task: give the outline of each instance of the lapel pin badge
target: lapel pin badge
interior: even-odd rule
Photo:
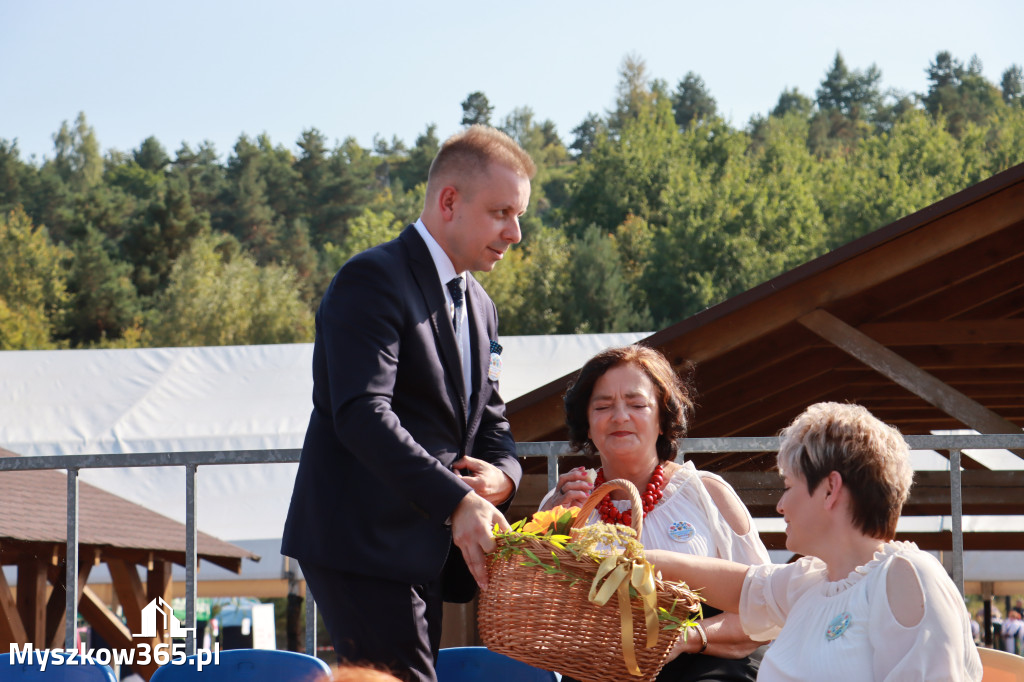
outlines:
[[[490,343],[490,357],[488,371],[488,378],[492,381],[498,381],[501,375],[502,367],[501,353],[503,348],[500,344],[492,340]]]

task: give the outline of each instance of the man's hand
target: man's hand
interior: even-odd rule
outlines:
[[[493,526],[497,523],[501,530],[506,531],[511,528],[502,514],[489,502],[471,490],[460,502],[453,513],[451,518],[453,541],[461,550],[466,563],[481,590],[487,590],[488,584],[485,555],[496,548],[492,533]]]
[[[462,481],[466,483],[480,496],[494,505],[500,504],[508,500],[514,491],[514,483],[509,476],[489,462],[468,456],[464,456],[453,463],[453,469],[458,469],[463,471]]]

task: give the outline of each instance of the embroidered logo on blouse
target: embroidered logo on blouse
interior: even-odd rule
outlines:
[[[695,529],[693,525],[685,521],[678,521],[673,523],[669,527],[669,534],[672,539],[678,542],[689,542],[693,537],[695,533]]]
[[[843,612],[834,618],[829,625],[825,633],[827,640],[832,641],[840,637],[851,625],[852,617],[849,612]]]

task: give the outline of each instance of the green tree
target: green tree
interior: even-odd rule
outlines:
[[[615,109],[608,114],[607,121],[609,132],[613,135],[617,135],[629,121],[640,117],[654,107],[658,99],[660,84],[653,81],[648,73],[646,63],[638,54],[632,53],[625,57],[620,67]]]
[[[173,263],[188,247],[193,238],[210,229],[209,218],[205,212],[197,212],[192,205],[186,178],[179,176],[172,176],[155,188],[151,197],[140,205],[133,214],[120,244],[123,257],[134,266],[133,280],[139,293],[144,296],[150,296],[166,285]]]
[[[137,151],[133,151],[133,157],[136,163],[142,168],[148,171],[155,172],[162,172],[171,163],[166,151],[156,138],[151,136],[145,139]]]
[[[323,184],[319,190],[315,212],[309,216],[310,235],[314,246],[321,247],[328,241],[337,245],[342,243],[347,235],[349,221],[363,212],[372,202],[380,187],[375,178],[375,167],[378,162],[352,138],[347,138],[342,144],[333,150],[327,158]]]
[[[214,145],[209,142],[204,142],[194,151],[185,142],[177,152],[170,171],[172,176],[181,178],[185,181],[191,204],[198,213],[205,213],[211,222],[221,222],[220,216],[224,211],[221,204],[221,200],[226,191],[226,169],[219,161]]]
[[[1001,90],[1003,101],[1009,105],[1020,106],[1024,106],[1024,69],[1019,65],[1014,64],[1004,71],[1001,78]]]
[[[60,129],[53,137],[55,149],[55,157],[52,163],[61,179],[74,191],[82,192],[99,183],[103,172],[103,162],[98,141],[92,127],[88,125],[84,112],[80,112],[73,127],[64,120]]]
[[[572,130],[573,140],[569,148],[575,158],[587,158],[601,135],[607,134],[607,127],[602,119],[597,114],[589,113],[586,117],[577,127]]]
[[[580,160],[576,166],[564,219],[571,236],[580,236],[591,223],[610,231],[621,224],[630,213],[658,225],[664,219],[662,197],[676,164],[685,163],[679,155],[680,132],[673,115],[670,102],[665,97],[627,121],[617,137],[600,136],[588,157]]]
[[[569,244],[564,234],[556,229],[542,226],[519,246],[507,251],[504,260],[490,272],[475,273],[497,306],[500,316],[502,335],[567,333],[571,330],[565,318],[569,297]]]
[[[490,125],[490,121],[493,111],[493,107],[484,93],[479,91],[476,91],[469,94],[465,100],[461,103],[463,114],[461,121],[461,125],[473,125],[477,124]]]
[[[56,348],[59,344],[53,340],[61,332],[61,324],[68,301],[64,263],[69,254],[66,249],[51,242],[44,226],[35,227],[26,213],[19,207],[0,217],[0,350],[20,350]]]
[[[702,78],[690,70],[679,83],[672,99],[676,123],[684,129],[695,123],[699,124],[707,121],[717,115],[717,105],[715,100],[710,94]]]
[[[634,298],[622,264],[615,237],[592,224],[584,232],[582,238],[572,241],[570,262],[571,272],[571,298],[564,317],[567,325],[576,333],[620,332],[646,330],[651,328],[651,319],[645,307],[639,306]]]
[[[811,99],[803,94],[796,88],[791,88],[783,91],[780,95],[777,103],[775,107],[771,112],[771,116],[781,118],[791,113],[802,118],[809,118],[813,111],[814,103]]]
[[[325,268],[332,275],[353,256],[367,249],[395,238],[401,231],[403,224],[389,210],[378,213],[366,207],[360,215],[350,221],[349,234],[342,244],[338,245],[328,243],[324,245]]]
[[[23,190],[24,177],[31,172],[31,168],[21,161],[16,139],[12,143],[0,137],[0,214],[5,214],[17,205],[21,205],[24,201]]]
[[[73,347],[83,347],[97,344],[103,341],[121,338],[140,318],[141,307],[138,295],[131,278],[133,268],[131,264],[114,259],[103,235],[95,228],[88,226],[84,237],[72,245],[73,256],[67,285],[70,298],[66,320],[67,336]]]
[[[849,119],[873,121],[881,106],[882,96],[879,87],[881,71],[873,64],[865,71],[849,70],[838,51],[832,64],[816,93],[816,103],[821,111],[837,111]]]
[[[264,136],[255,142],[243,134],[236,143],[233,156],[228,160],[226,203],[228,211],[225,222],[215,225],[237,238],[242,246],[255,254],[260,263],[272,262],[279,246],[281,218],[278,211],[271,205],[271,193],[268,187],[268,174],[265,168],[272,163],[273,152]]]
[[[982,76],[982,62],[975,55],[966,67],[948,52],[944,51],[937,54],[935,61],[929,64],[928,71],[929,89],[923,100],[925,109],[934,116],[943,115],[950,131],[957,136],[962,134],[969,123],[979,124],[995,112],[1002,101],[1000,91]]]
[[[440,142],[436,133],[438,127],[434,124],[430,124],[423,133],[418,136],[413,147],[409,152],[406,159],[400,163],[392,173],[392,178],[400,183],[399,190],[406,190],[426,183],[430,166],[440,147]]]
[[[156,296],[154,307],[147,313],[153,344],[175,346],[293,343],[312,341],[313,315],[299,295],[295,274],[291,267],[272,265],[261,267],[250,257],[224,244],[224,237],[204,234],[192,241],[190,248],[175,261],[168,286]]]
[[[889,133],[866,140],[841,164],[834,164],[827,168],[824,178],[821,203],[825,221],[829,227],[828,246],[835,247],[877,229],[956,192],[966,186],[965,165],[962,145],[948,130],[943,118],[934,119],[921,111],[911,111],[901,118]]]

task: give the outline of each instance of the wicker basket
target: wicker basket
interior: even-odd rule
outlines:
[[[550,557],[554,552],[563,571],[583,579],[575,583],[535,567],[522,565],[522,555],[502,558],[492,553],[488,563],[489,589],[481,593],[478,611],[478,626],[482,641],[490,649],[537,667],[569,675],[583,682],[601,682],[611,680],[655,680],[682,631],[659,629],[655,645],[648,649],[644,608],[640,599],[631,599],[633,651],[640,675],[629,673],[623,650],[623,621],[618,600],[614,597],[600,607],[587,598],[599,565],[587,557],[578,559],[569,551],[542,540],[529,538],[524,545],[539,557]],[[700,598],[683,584],[655,580],[658,605],[684,617],[700,610]],[[622,489],[630,494],[634,510],[642,509],[639,493],[630,481],[617,479],[604,484],[589,497],[574,522],[573,527],[582,527],[603,497],[613,490]],[[643,513],[633,513],[632,526],[639,538],[642,529]]]

